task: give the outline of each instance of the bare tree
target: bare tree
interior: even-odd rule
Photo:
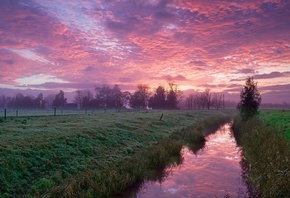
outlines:
[[[79,109],[81,109],[83,105],[83,101],[84,97],[83,92],[84,91],[78,90],[77,89],[76,94],[74,97],[74,101],[77,105]]]
[[[204,99],[203,97],[205,104],[206,107],[209,111],[211,104],[211,100],[212,96],[210,92],[210,89],[205,89],[204,94],[203,92]]]
[[[220,109],[223,105],[223,96],[222,94],[218,95],[217,93],[214,93],[211,100],[212,102],[211,101],[212,106],[216,108],[216,109]]]
[[[78,106],[79,109],[83,108],[87,108],[90,107],[90,104],[94,97],[91,91],[89,90],[78,90],[77,89],[76,94],[74,98],[74,101]]]
[[[193,108],[194,110],[194,98],[195,98],[194,94],[190,94],[186,99],[186,102],[188,109],[192,110]]]
[[[200,93],[196,93],[194,96],[194,107],[196,107],[199,111],[202,107],[202,103],[203,105],[202,100],[202,94]]]
[[[183,94],[181,90],[180,91],[177,84],[176,84],[172,81],[168,81],[168,84],[169,88],[167,92],[167,107],[174,109],[176,109],[179,102],[182,101]]]

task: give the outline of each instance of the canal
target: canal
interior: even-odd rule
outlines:
[[[160,172],[155,179],[143,181],[130,188],[122,193],[121,197],[128,197],[149,198],[157,197],[161,198],[180,197],[198,197],[202,198],[217,197],[247,197],[247,188],[242,179],[242,170],[240,165],[241,157],[240,151],[230,130],[230,122],[222,126],[214,133],[206,137],[206,143],[198,150],[191,150],[189,146],[184,146],[182,150],[182,158],[179,163],[179,165],[168,167]]]

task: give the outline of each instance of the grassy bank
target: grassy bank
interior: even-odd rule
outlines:
[[[199,139],[198,135],[193,135],[188,131],[194,127],[198,127],[199,134],[205,126],[218,120],[228,114],[218,111],[152,111],[148,112],[108,113],[91,115],[58,116],[10,118],[0,123],[0,173],[1,177],[0,184],[0,197],[10,197],[23,195],[32,196],[45,195],[54,197],[65,196],[70,197],[74,195],[89,197],[95,195],[109,196],[133,182],[146,175],[143,170],[148,170],[166,165],[172,156],[178,154],[181,147],[182,137],[190,137]],[[158,120],[163,112],[163,119]],[[138,161],[139,165],[131,163]],[[212,120],[206,122],[202,120]]]
[[[274,110],[262,110],[260,113],[260,117],[270,126],[275,126],[278,130],[282,131],[287,139],[290,140],[290,111]]]
[[[286,140],[285,135],[282,131],[264,121],[264,119],[260,120],[257,117],[245,122],[238,119],[234,121],[234,129],[235,137],[240,141],[238,141],[242,148],[244,158],[242,162],[246,179],[248,183],[252,185],[256,190],[251,189],[252,191],[250,194],[257,190],[260,197],[289,197],[290,191],[290,171],[289,167],[290,159],[289,160],[290,152],[290,146],[289,141]]]

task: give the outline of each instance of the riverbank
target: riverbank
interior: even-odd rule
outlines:
[[[200,139],[197,135],[184,131],[197,127],[197,131],[202,132],[205,127],[227,117],[229,113],[218,111],[144,111],[146,112],[109,113],[90,115],[82,115],[10,118],[0,124],[0,153],[1,157],[0,168],[1,179],[0,184],[0,193],[2,197],[10,197],[22,195],[33,196],[45,195],[54,197],[93,196],[99,193],[103,196],[109,196],[133,182],[144,176],[141,169],[132,167],[132,162],[136,161],[142,166],[146,165],[146,170],[153,167],[165,166],[173,155],[178,155],[182,144],[182,136]],[[118,177],[121,182],[116,182]]]
[[[285,133],[283,130],[279,130],[276,126],[270,124],[262,117],[257,117],[245,122],[237,118],[234,123],[233,130],[238,144],[242,146],[242,150],[244,158],[242,161],[242,165],[244,170],[244,176],[246,180],[253,188],[248,189],[253,197],[289,197],[290,191],[290,171],[289,167],[290,145],[289,141],[285,137]]]
[[[203,147],[198,150],[193,150],[187,145],[183,146],[181,153],[181,159],[183,160],[178,161],[178,166],[171,166],[158,171],[157,178],[143,180],[137,184],[125,190],[118,198],[138,197],[139,198],[156,197],[160,198],[177,197],[247,197],[247,187],[243,182],[241,175],[241,168],[240,163],[241,157],[239,152],[240,148],[237,147],[231,132],[231,121],[223,124],[211,134],[206,137],[206,141]]]

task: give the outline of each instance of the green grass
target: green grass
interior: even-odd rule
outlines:
[[[163,166],[165,161],[168,161],[168,147],[160,147],[160,153],[150,153],[154,147],[169,139],[176,139],[172,153],[176,153],[175,149],[180,147],[178,142],[180,138],[176,133],[182,134],[185,128],[208,125],[217,121],[216,116],[220,119],[229,114],[219,111],[146,111],[142,112],[105,113],[82,115],[18,117],[8,118],[0,123],[0,197],[37,196],[49,193],[58,196],[65,188],[69,198],[71,192],[79,192],[81,196],[91,195],[97,192],[96,182],[104,181],[104,196],[115,186],[118,190],[140,177],[137,170],[130,166],[123,165],[139,156],[146,156],[147,169],[152,166]],[[130,171],[137,172],[121,178],[128,178],[123,181],[112,183],[119,178],[120,168],[126,170],[125,174]],[[162,160],[158,161],[150,155],[155,156]],[[211,118],[211,122],[201,122]],[[158,120],[163,112],[162,121]],[[166,146],[171,146],[167,142]]]
[[[236,139],[238,139],[238,143],[242,146],[242,151],[244,158],[241,164],[244,171],[244,176],[249,184],[256,188],[261,197],[289,197],[290,191],[290,171],[289,167],[290,159],[290,142],[286,140],[283,131],[277,129],[275,124],[279,122],[275,122],[274,126],[269,125],[269,121],[263,119],[267,116],[262,114],[262,120],[257,118],[250,119],[249,121],[241,121],[240,119],[236,119],[233,126]],[[272,116],[275,112],[271,112],[268,118]],[[252,191],[256,193],[256,190]],[[280,115],[279,113],[275,115]]]
[[[270,126],[275,126],[276,128],[284,133],[286,138],[289,140],[290,140],[290,111],[272,110],[262,110],[260,113],[260,117]]]

